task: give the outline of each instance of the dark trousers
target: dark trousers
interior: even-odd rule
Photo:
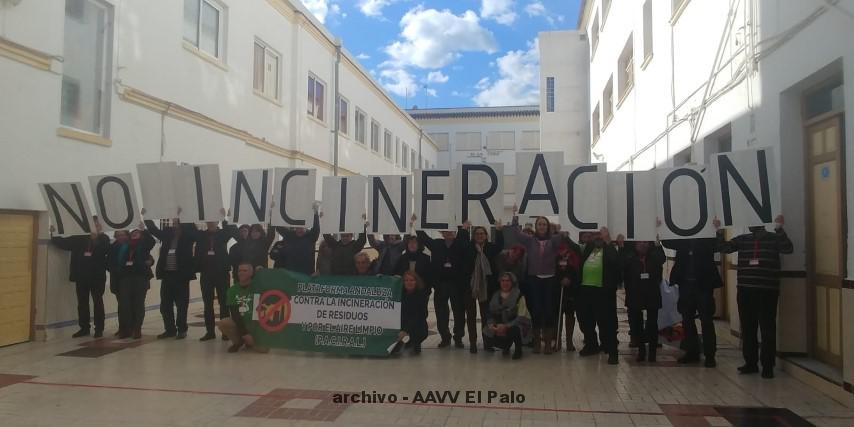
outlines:
[[[476,346],[478,331],[482,331],[486,324],[486,316],[488,301],[480,302],[473,298],[470,291],[466,291],[463,295],[465,310],[465,318],[468,331],[470,344]],[[455,337],[459,335],[456,334],[456,325],[457,319],[455,315]],[[481,321],[479,325],[477,319],[479,313]]]
[[[105,281],[82,281],[75,283],[76,289],[77,300],[78,322],[81,330],[90,330],[90,313],[89,304],[90,294],[92,299],[94,314],[94,325],[95,331],[103,331],[105,315],[104,310],[103,296],[105,291]]]
[[[167,275],[161,280],[160,296],[161,298],[160,311],[162,315],[165,331],[170,333],[181,332],[186,332],[188,328],[187,323],[187,314],[189,302],[189,281],[173,277]]]
[[[576,314],[580,328],[584,335],[584,347],[601,347],[609,353],[616,353],[617,347],[616,291],[599,287],[587,286],[578,286],[576,296]],[[598,326],[598,338],[596,331]]]
[[[485,336],[485,343],[490,346],[504,350],[509,350],[511,345],[515,345],[515,349],[521,349],[522,344],[521,339],[521,332],[519,326],[513,326],[508,328],[505,336],[494,336],[487,339]]]
[[[677,308],[683,318],[683,324],[685,336],[683,344],[683,348],[688,355],[700,355],[700,349],[699,336],[695,320],[699,319],[702,330],[703,352],[706,358],[714,358],[716,351],[716,333],[713,318],[715,311],[715,303],[712,289],[701,289],[696,286],[679,286],[680,293]]]
[[[145,300],[149,285],[148,279],[142,276],[129,276],[120,279],[118,285],[118,310],[120,327],[126,332],[131,332],[139,330],[142,326],[144,320],[145,310]]]
[[[434,298],[434,308],[437,320],[437,328],[442,340],[451,339],[451,333],[449,327],[450,314],[453,310],[454,320],[454,339],[462,339],[465,332],[465,306],[464,295],[457,283],[450,281],[439,281],[435,287],[436,291]]]
[[[532,325],[534,329],[547,328],[555,328],[557,324],[557,319],[559,306],[560,290],[559,285],[555,277],[543,278],[528,275],[529,291],[530,296],[529,307],[532,319]]]
[[[774,290],[738,287],[737,292],[738,311],[741,324],[742,351],[746,366],[757,366],[757,362],[761,361],[763,368],[771,368],[775,367],[777,306],[779,295],[779,291]],[[758,340],[757,329],[761,334],[761,351]]]
[[[658,340],[658,309],[639,310],[633,309],[628,309],[628,315],[630,326],[630,330],[633,331],[632,336],[639,344],[649,344],[657,346]],[[646,313],[646,318],[644,321],[644,310]]]
[[[214,333],[215,327],[214,299],[215,293],[219,306],[219,318],[222,319],[228,317],[228,311],[226,297],[228,287],[229,273],[225,271],[208,272],[203,271],[200,276],[200,284],[204,307],[204,319],[207,333]]]

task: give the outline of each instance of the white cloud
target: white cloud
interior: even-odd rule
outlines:
[[[379,83],[389,92],[398,96],[414,96],[418,90],[418,85],[415,81],[415,79],[409,72],[402,68],[387,68],[379,71]]]
[[[399,68],[410,66],[429,69],[442,68],[455,60],[463,52],[481,51],[491,53],[496,51],[497,45],[493,33],[481,26],[477,14],[469,10],[457,16],[449,10],[426,9],[422,6],[417,6],[409,11],[401,18],[400,25],[402,29],[400,35],[401,39],[385,47],[385,51],[390,57],[388,65]]]
[[[479,106],[532,105],[539,104],[539,55],[538,42],[535,38],[529,45],[528,51],[522,50],[510,51],[496,61],[499,74],[496,80],[485,77],[478,82],[475,87],[479,92],[472,100]]]
[[[365,16],[376,17],[382,17],[383,13],[383,9],[388,6],[394,2],[394,0],[358,0],[358,6],[360,10]]]
[[[509,25],[513,23],[517,16],[514,10],[514,0],[481,0],[481,17],[485,19],[491,19],[503,25]]]
[[[546,15],[547,12],[545,7],[541,1],[535,1],[526,5],[525,10],[528,16],[533,17]]]
[[[362,60],[367,60],[371,58],[371,56],[365,53],[359,53],[356,57],[357,59]]]
[[[445,75],[440,71],[433,71],[428,73],[426,80],[429,83],[445,83],[449,81],[449,76]]]
[[[425,91],[426,95],[430,97],[438,97],[438,94],[436,90],[431,88],[426,88]]]
[[[308,11],[312,13],[321,24],[325,24],[327,16],[340,15],[345,18],[347,16],[343,13],[339,5],[329,0],[301,0],[301,1]]]

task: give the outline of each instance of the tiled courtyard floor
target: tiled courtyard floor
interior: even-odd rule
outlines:
[[[422,355],[385,359],[328,356],[274,350],[268,354],[228,354],[224,341],[197,342],[204,331],[197,318],[201,305],[190,306],[194,317],[189,339],[160,341],[152,339],[162,329],[157,311],[149,311],[145,328],[146,340],[129,344],[107,340],[59,338],[43,343],[35,342],[0,349],[0,426],[285,426],[289,425],[524,426],[558,425],[565,426],[807,426],[854,426],[854,411],[779,370],[774,380],[740,376],[735,372],[741,358],[734,338],[720,332],[718,368],[709,369],[699,366],[681,367],[672,362],[680,351],[665,345],[658,365],[634,364],[624,329],[620,334],[623,357],[619,366],[607,366],[605,357],[580,358],[577,353],[534,355],[529,352],[518,362],[494,353],[469,354],[468,350],[435,348],[439,338],[434,333],[426,340]],[[390,404],[336,403],[331,400],[335,391],[395,394],[399,402]],[[466,390],[481,391],[485,400],[487,391],[523,393],[524,403],[465,403]],[[418,391],[458,391],[462,391],[457,403],[417,404],[400,402]],[[580,347],[580,333],[576,331],[575,342]],[[107,322],[110,333],[115,323]]]

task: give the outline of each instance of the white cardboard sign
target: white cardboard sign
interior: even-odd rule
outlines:
[[[99,221],[104,231],[113,230],[124,230],[134,228],[140,222],[140,218],[133,178],[130,173],[94,176],[89,177],[90,188]]]
[[[56,229],[56,235],[61,236],[88,234],[95,230],[89,205],[82,185],[78,182],[67,182],[65,183],[55,183],[39,184],[40,189],[52,223]]]
[[[367,178],[360,176],[327,176],[322,179],[323,217],[321,223],[321,233],[360,233],[364,231],[365,202]]]
[[[276,168],[274,182],[274,205],[271,222],[273,226],[296,227],[310,228],[313,224],[316,181],[316,170],[309,169]]]

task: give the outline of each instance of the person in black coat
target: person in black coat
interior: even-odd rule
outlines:
[[[579,354],[585,356],[597,354],[602,350],[609,354],[608,364],[618,364],[617,338],[616,291],[622,279],[622,262],[620,258],[618,246],[611,241],[608,229],[603,227],[600,231],[583,249],[581,266],[581,279],[576,296],[578,318],[584,337],[584,347]],[[618,236],[618,242],[622,242],[622,236]],[[598,326],[598,341],[595,333]]]
[[[91,295],[93,310],[94,338],[100,338],[103,334],[105,316],[103,298],[106,286],[107,255],[110,244],[109,238],[101,232],[101,227],[97,217],[94,217],[95,231],[89,235],[84,235],[65,237],[51,236],[51,243],[59,249],[71,252],[69,267],[69,280],[75,283],[77,299],[78,322],[80,329],[71,336],[76,338],[90,335],[90,317],[89,300]],[[54,233],[54,227],[50,226],[50,232]]]
[[[331,275],[346,276],[357,275],[354,256],[363,250],[366,242],[366,233],[363,231],[355,241],[352,233],[340,233],[340,240],[336,240],[332,234],[324,234],[324,239],[331,252]]]
[[[316,204],[315,207],[314,222],[310,230],[303,227],[292,229],[281,227],[276,227],[276,231],[282,236],[282,240],[276,244],[282,243],[278,248],[278,256],[274,259],[271,251],[271,256],[274,260],[274,268],[282,268],[312,276],[315,272],[315,248],[320,235],[319,226],[319,217]]]
[[[155,277],[161,281],[160,294],[161,300],[160,309],[164,325],[164,332],[156,337],[159,339],[171,338],[182,339],[186,338],[188,328],[187,321],[187,314],[190,292],[188,283],[196,278],[195,272],[194,247],[197,231],[194,224],[182,224],[176,217],[170,226],[159,229],[152,220],[145,220],[146,229],[160,242],[160,249],[155,271]]]
[[[196,270],[200,275],[200,285],[204,307],[204,317],[206,333],[199,341],[208,341],[216,338],[215,331],[214,300],[215,295],[218,302],[220,319],[227,317],[228,313],[226,295],[229,284],[230,263],[228,257],[227,245],[236,231],[234,226],[223,220],[221,229],[216,222],[207,222],[205,231],[196,232],[196,239],[194,258]]]
[[[465,293],[470,289],[469,282],[472,269],[472,262],[469,256],[468,246],[470,243],[468,230],[459,227],[458,232],[450,231],[442,231],[442,238],[434,239],[419,229],[416,233],[420,244],[430,250],[433,275],[433,289],[437,292],[434,296],[434,307],[436,314],[438,331],[441,337],[439,348],[444,348],[450,346],[451,334],[449,327],[450,314],[453,310],[454,320],[454,328],[453,335],[455,347],[463,349],[462,339],[465,333]],[[413,221],[417,218],[413,214]]]
[[[499,254],[504,248],[504,241],[503,224],[497,222],[496,227],[497,232],[495,242],[489,242],[489,233],[486,228],[480,226],[472,228],[472,241],[467,248],[467,258],[471,260],[470,285],[464,299],[470,344],[470,353],[477,353],[477,332],[479,328],[481,332],[486,325],[487,314],[492,297],[498,288],[498,279],[496,261]],[[484,350],[493,351],[492,346],[488,345],[484,338]],[[480,329],[476,323],[478,309],[481,317]],[[471,224],[467,222],[463,227],[470,228]]]
[[[413,353],[417,355],[421,353],[421,344],[426,338],[428,334],[428,328],[427,321],[428,311],[427,307],[429,298],[429,291],[425,288],[423,280],[412,270],[408,270],[403,273],[402,279],[403,283],[403,289],[401,303],[401,333],[406,333],[409,337],[408,345],[412,348]]]
[[[231,267],[231,270],[235,276],[233,280],[236,280],[236,274],[240,263],[243,262],[243,255],[246,242],[249,239],[250,229],[249,225],[243,224],[236,228],[236,231],[233,227],[229,229],[235,233],[231,236],[236,242],[228,249],[228,260]]]
[[[430,257],[423,252],[424,248],[420,245],[416,236],[407,236],[404,240],[406,250],[398,260],[394,269],[393,275],[402,276],[407,271],[414,271],[421,280],[428,294],[432,291],[430,285],[433,280],[433,274]]]
[[[249,229],[248,239],[243,240],[238,250],[236,258],[241,262],[247,261],[251,263],[256,271],[269,266],[269,251],[276,236],[276,232],[274,228],[269,226],[266,230],[262,224],[252,224]]]
[[[153,237],[145,230],[144,225],[140,224],[140,228],[129,232],[122,230],[115,233],[116,240],[110,247],[107,259],[107,264],[110,272],[111,286],[115,286],[117,290],[119,323],[120,329],[117,335],[120,339],[132,337],[139,340],[142,336],[141,329],[145,313],[145,301],[147,292],[150,286],[152,259],[150,253],[156,243]]]
[[[661,241],[664,247],[676,251],[676,259],[670,274],[670,285],[679,285],[679,298],[676,306],[682,316],[685,336],[683,343],[685,354],[678,359],[678,363],[697,363],[700,359],[700,345],[696,322],[699,317],[703,338],[703,350],[706,367],[716,367],[716,336],[713,318],[715,311],[714,289],[722,287],[722,280],[715,259],[717,244],[717,238],[698,238],[694,239]]]
[[[647,361],[656,363],[656,356],[658,340],[658,311],[662,305],[660,288],[663,274],[663,266],[666,261],[666,257],[661,246],[654,242],[638,241],[640,242],[626,242],[623,250],[624,258],[624,270],[625,302],[629,315],[630,322],[636,323],[631,327],[636,333],[638,349],[637,362]],[[647,314],[644,322],[644,310]]]
[[[383,241],[378,241],[373,234],[368,234],[368,244],[378,252],[378,256],[374,263],[373,270],[374,274],[387,275],[393,275],[399,259],[407,247],[400,235],[394,234],[383,234]]]

